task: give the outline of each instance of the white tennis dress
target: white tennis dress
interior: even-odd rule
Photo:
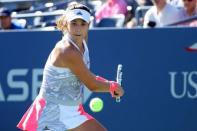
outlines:
[[[43,131],[49,129],[52,131],[63,131],[74,128],[80,125],[86,121],[94,118],[83,110],[82,101],[84,84],[73,74],[69,68],[55,67],[57,66],[52,65],[50,59],[50,55],[44,69],[43,76],[43,80],[39,94],[31,106],[24,115],[18,125],[16,126],[22,130],[33,131]],[[90,65],[89,54],[85,40],[83,43],[85,50],[83,56],[84,62],[89,69]],[[72,44],[79,50],[78,46],[70,39],[68,35],[65,35],[61,41],[56,44],[56,46],[64,46],[64,40],[68,40]]]

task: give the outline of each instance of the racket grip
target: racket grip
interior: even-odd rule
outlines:
[[[116,101],[118,104],[121,100],[120,97],[116,97]]]

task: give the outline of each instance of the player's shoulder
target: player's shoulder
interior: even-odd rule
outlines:
[[[58,49],[56,50],[59,50],[61,58],[62,56],[64,60],[73,61],[71,60],[76,60],[80,58],[81,58],[81,54],[80,53],[76,48],[77,47],[75,47],[71,44],[69,42],[65,42],[63,43],[59,43],[63,45],[55,47]]]

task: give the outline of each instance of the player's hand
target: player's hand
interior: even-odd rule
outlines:
[[[122,97],[124,95],[124,91],[122,87],[118,84],[118,88],[116,88],[115,92],[114,90],[114,95],[111,97]]]

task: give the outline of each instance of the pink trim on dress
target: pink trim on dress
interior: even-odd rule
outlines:
[[[23,116],[19,123],[18,123],[17,127],[21,129],[22,130],[32,131],[36,131],[36,130],[38,126],[38,120],[42,111],[46,104],[46,102],[44,98],[36,98],[36,99],[30,107]]]
[[[78,111],[80,112],[80,115],[84,115],[88,120],[94,119],[92,116],[85,112],[85,111],[82,104],[80,104],[79,107]]]

